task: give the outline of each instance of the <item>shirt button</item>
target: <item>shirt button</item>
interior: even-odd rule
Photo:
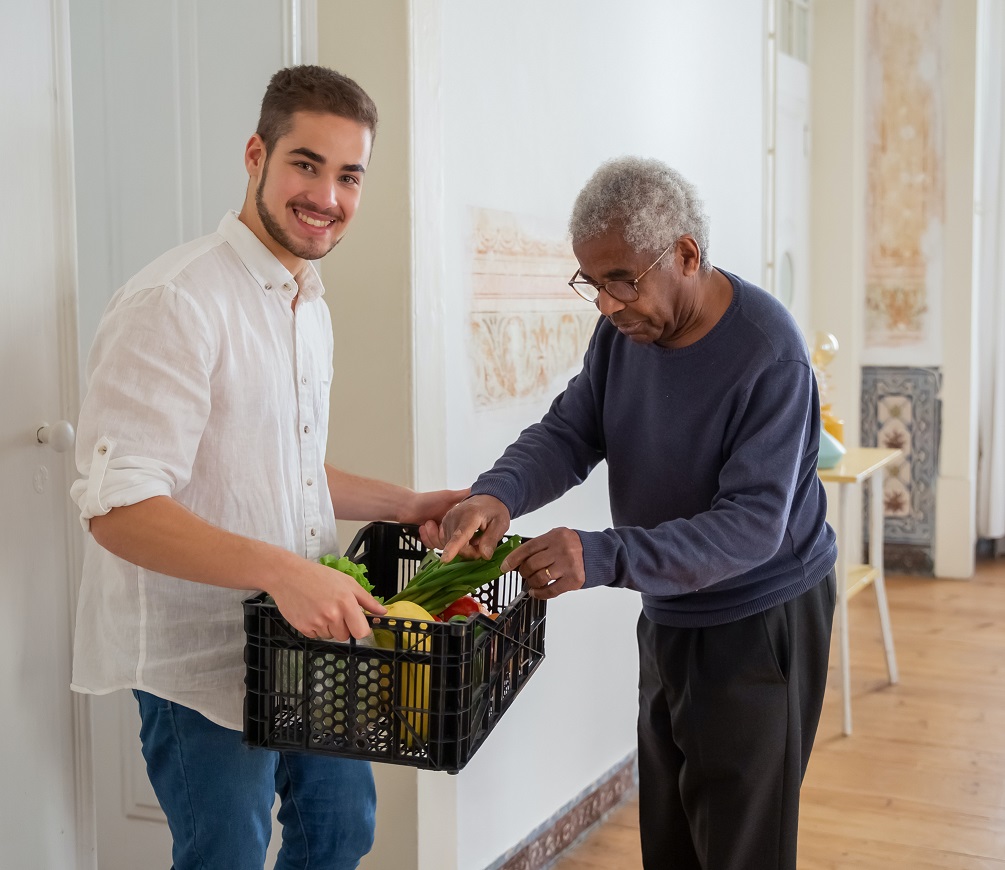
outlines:
[[[308,378],[305,376],[303,376],[301,380],[302,380],[302,384],[306,385],[308,382]]]
[[[317,532],[315,528],[311,528],[310,533],[310,534],[312,537],[316,536]]]
[[[311,478],[307,478],[306,483],[308,486],[312,486],[313,484],[313,479]]]
[[[303,431],[305,434],[309,434],[310,430],[310,428],[308,424],[303,427]]]
[[[266,290],[270,290],[273,288],[272,287],[271,283],[266,283],[264,286]]]

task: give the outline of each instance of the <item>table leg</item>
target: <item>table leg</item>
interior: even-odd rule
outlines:
[[[840,483],[838,487],[838,551],[836,567],[838,596],[838,609],[837,616],[839,632],[843,719],[843,735],[852,734],[850,670],[850,658],[847,593],[848,575],[848,538],[851,528],[849,513],[850,507],[848,496],[849,484]]]
[[[870,560],[870,565],[877,571],[874,583],[878,606],[881,630],[885,651],[890,684],[896,684],[899,679],[894,647],[885,583],[883,546],[884,538],[884,529],[883,470],[879,469],[870,479],[871,507]]]

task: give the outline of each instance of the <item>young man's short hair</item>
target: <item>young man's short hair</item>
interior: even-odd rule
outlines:
[[[378,117],[375,103],[355,81],[331,69],[315,65],[300,65],[279,70],[271,79],[263,98],[257,132],[264,142],[267,152],[271,152],[275,143],[291,129],[293,113],[301,111],[329,113],[355,121],[371,130],[371,142],[375,139]]]

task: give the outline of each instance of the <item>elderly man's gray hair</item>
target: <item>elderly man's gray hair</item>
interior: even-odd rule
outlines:
[[[626,156],[608,161],[601,165],[586,184],[576,199],[569,224],[569,229],[574,244],[602,234],[613,225],[623,227],[626,243],[637,252],[659,252],[685,234],[694,237],[700,250],[702,271],[711,272],[712,265],[708,258],[709,220],[695,188],[677,171],[657,160]],[[671,260],[667,257],[658,268],[669,268]]]

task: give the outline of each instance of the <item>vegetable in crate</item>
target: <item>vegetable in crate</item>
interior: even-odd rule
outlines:
[[[428,738],[430,665],[401,662],[398,671],[398,706],[404,708],[404,720],[399,731],[399,737],[410,748],[417,744],[422,745]],[[387,613],[382,617],[374,618],[377,623],[390,619],[389,625],[399,624],[404,628],[418,630],[401,632],[400,650],[407,652],[431,652],[431,638],[429,631],[435,621],[431,615],[420,606],[410,601],[398,601],[387,604]],[[375,627],[373,634],[378,647],[394,650],[395,646],[395,632]]]
[[[387,606],[399,601],[411,601],[418,604],[430,613],[439,613],[460,598],[473,592],[501,576],[500,567],[505,557],[522,543],[522,538],[516,534],[502,539],[490,559],[461,560],[456,558],[447,563],[442,562],[434,551],[429,551],[423,559],[418,571],[401,591],[386,601]]]
[[[385,617],[404,618],[427,621],[430,625],[424,626],[419,622],[415,627],[427,629],[422,632],[405,632],[402,637],[402,649],[429,653],[431,637],[427,631],[435,618],[430,614],[440,612],[460,599],[501,576],[500,567],[507,554],[522,543],[522,539],[514,534],[501,542],[490,559],[456,560],[444,564],[434,551],[430,550],[423,559],[417,572],[400,592],[385,602],[388,609]],[[428,740],[428,718],[430,669],[428,665],[402,663],[399,673],[399,705],[405,708],[405,721],[401,727],[406,746],[412,747],[415,742]],[[378,646],[394,648],[393,632],[375,628],[374,637]],[[410,622],[405,622],[403,627],[410,628]]]
[[[303,652],[298,650],[285,650],[279,655],[276,663],[277,673],[277,690],[285,694],[299,695],[303,686]],[[319,563],[348,575],[357,581],[364,590],[372,594],[374,587],[367,577],[367,567],[350,560],[347,556],[336,557],[333,553],[320,556]],[[324,665],[323,661],[315,659],[311,663],[312,670]],[[374,596],[378,602],[383,603],[382,598]],[[268,596],[267,601],[273,602],[272,596]]]
[[[446,607],[443,611],[438,614],[439,618],[444,621],[449,621],[456,617],[463,619],[481,614],[490,615],[488,609],[469,594],[459,598]]]
[[[367,572],[367,567],[353,561],[346,556],[336,557],[332,554],[326,554],[319,559],[320,563],[350,576],[358,582],[365,591],[372,594],[375,587],[366,576]],[[384,604],[383,598],[374,596],[379,603]]]
[[[322,653],[315,654],[311,661],[312,675],[315,680],[312,684],[312,699],[321,699],[322,703],[311,706],[312,727],[322,730],[331,730],[338,735],[346,730],[345,723],[335,726],[333,717],[346,716],[352,703],[346,696],[348,681],[354,677],[359,680],[359,674],[347,675],[343,673],[333,687],[329,685],[335,668],[343,672],[349,660],[338,653]],[[344,555],[337,557],[332,554],[327,554],[319,558],[320,563],[346,574],[356,580],[364,590],[372,594],[375,587],[368,579],[366,566],[355,562]],[[350,727],[363,728],[367,724],[369,711],[366,699],[355,700],[355,720]],[[389,664],[370,659],[371,668],[382,674],[389,673]],[[385,704],[390,700],[382,691],[379,696]],[[349,685],[354,694],[360,691],[359,685]],[[378,602],[383,603],[383,598],[374,596]],[[365,645],[367,638],[356,642]]]
[[[520,536],[514,535],[502,540],[490,559],[462,560],[456,559],[444,564],[434,551],[430,550],[423,559],[418,570],[402,591],[385,602],[387,613],[375,620],[378,625],[382,619],[403,620],[402,627],[415,630],[401,633],[401,650],[408,652],[431,652],[430,626],[438,620],[431,614],[438,613],[501,575],[500,566],[506,555],[522,543]],[[398,703],[405,711],[400,734],[408,747],[428,739],[430,665],[402,662],[399,667],[398,676],[399,684]],[[374,587],[366,577],[366,568],[344,557],[324,556],[320,561],[355,578],[371,594]],[[387,629],[375,628],[374,640],[378,647],[395,649],[395,633]],[[481,612],[477,603],[471,599],[477,612]]]

